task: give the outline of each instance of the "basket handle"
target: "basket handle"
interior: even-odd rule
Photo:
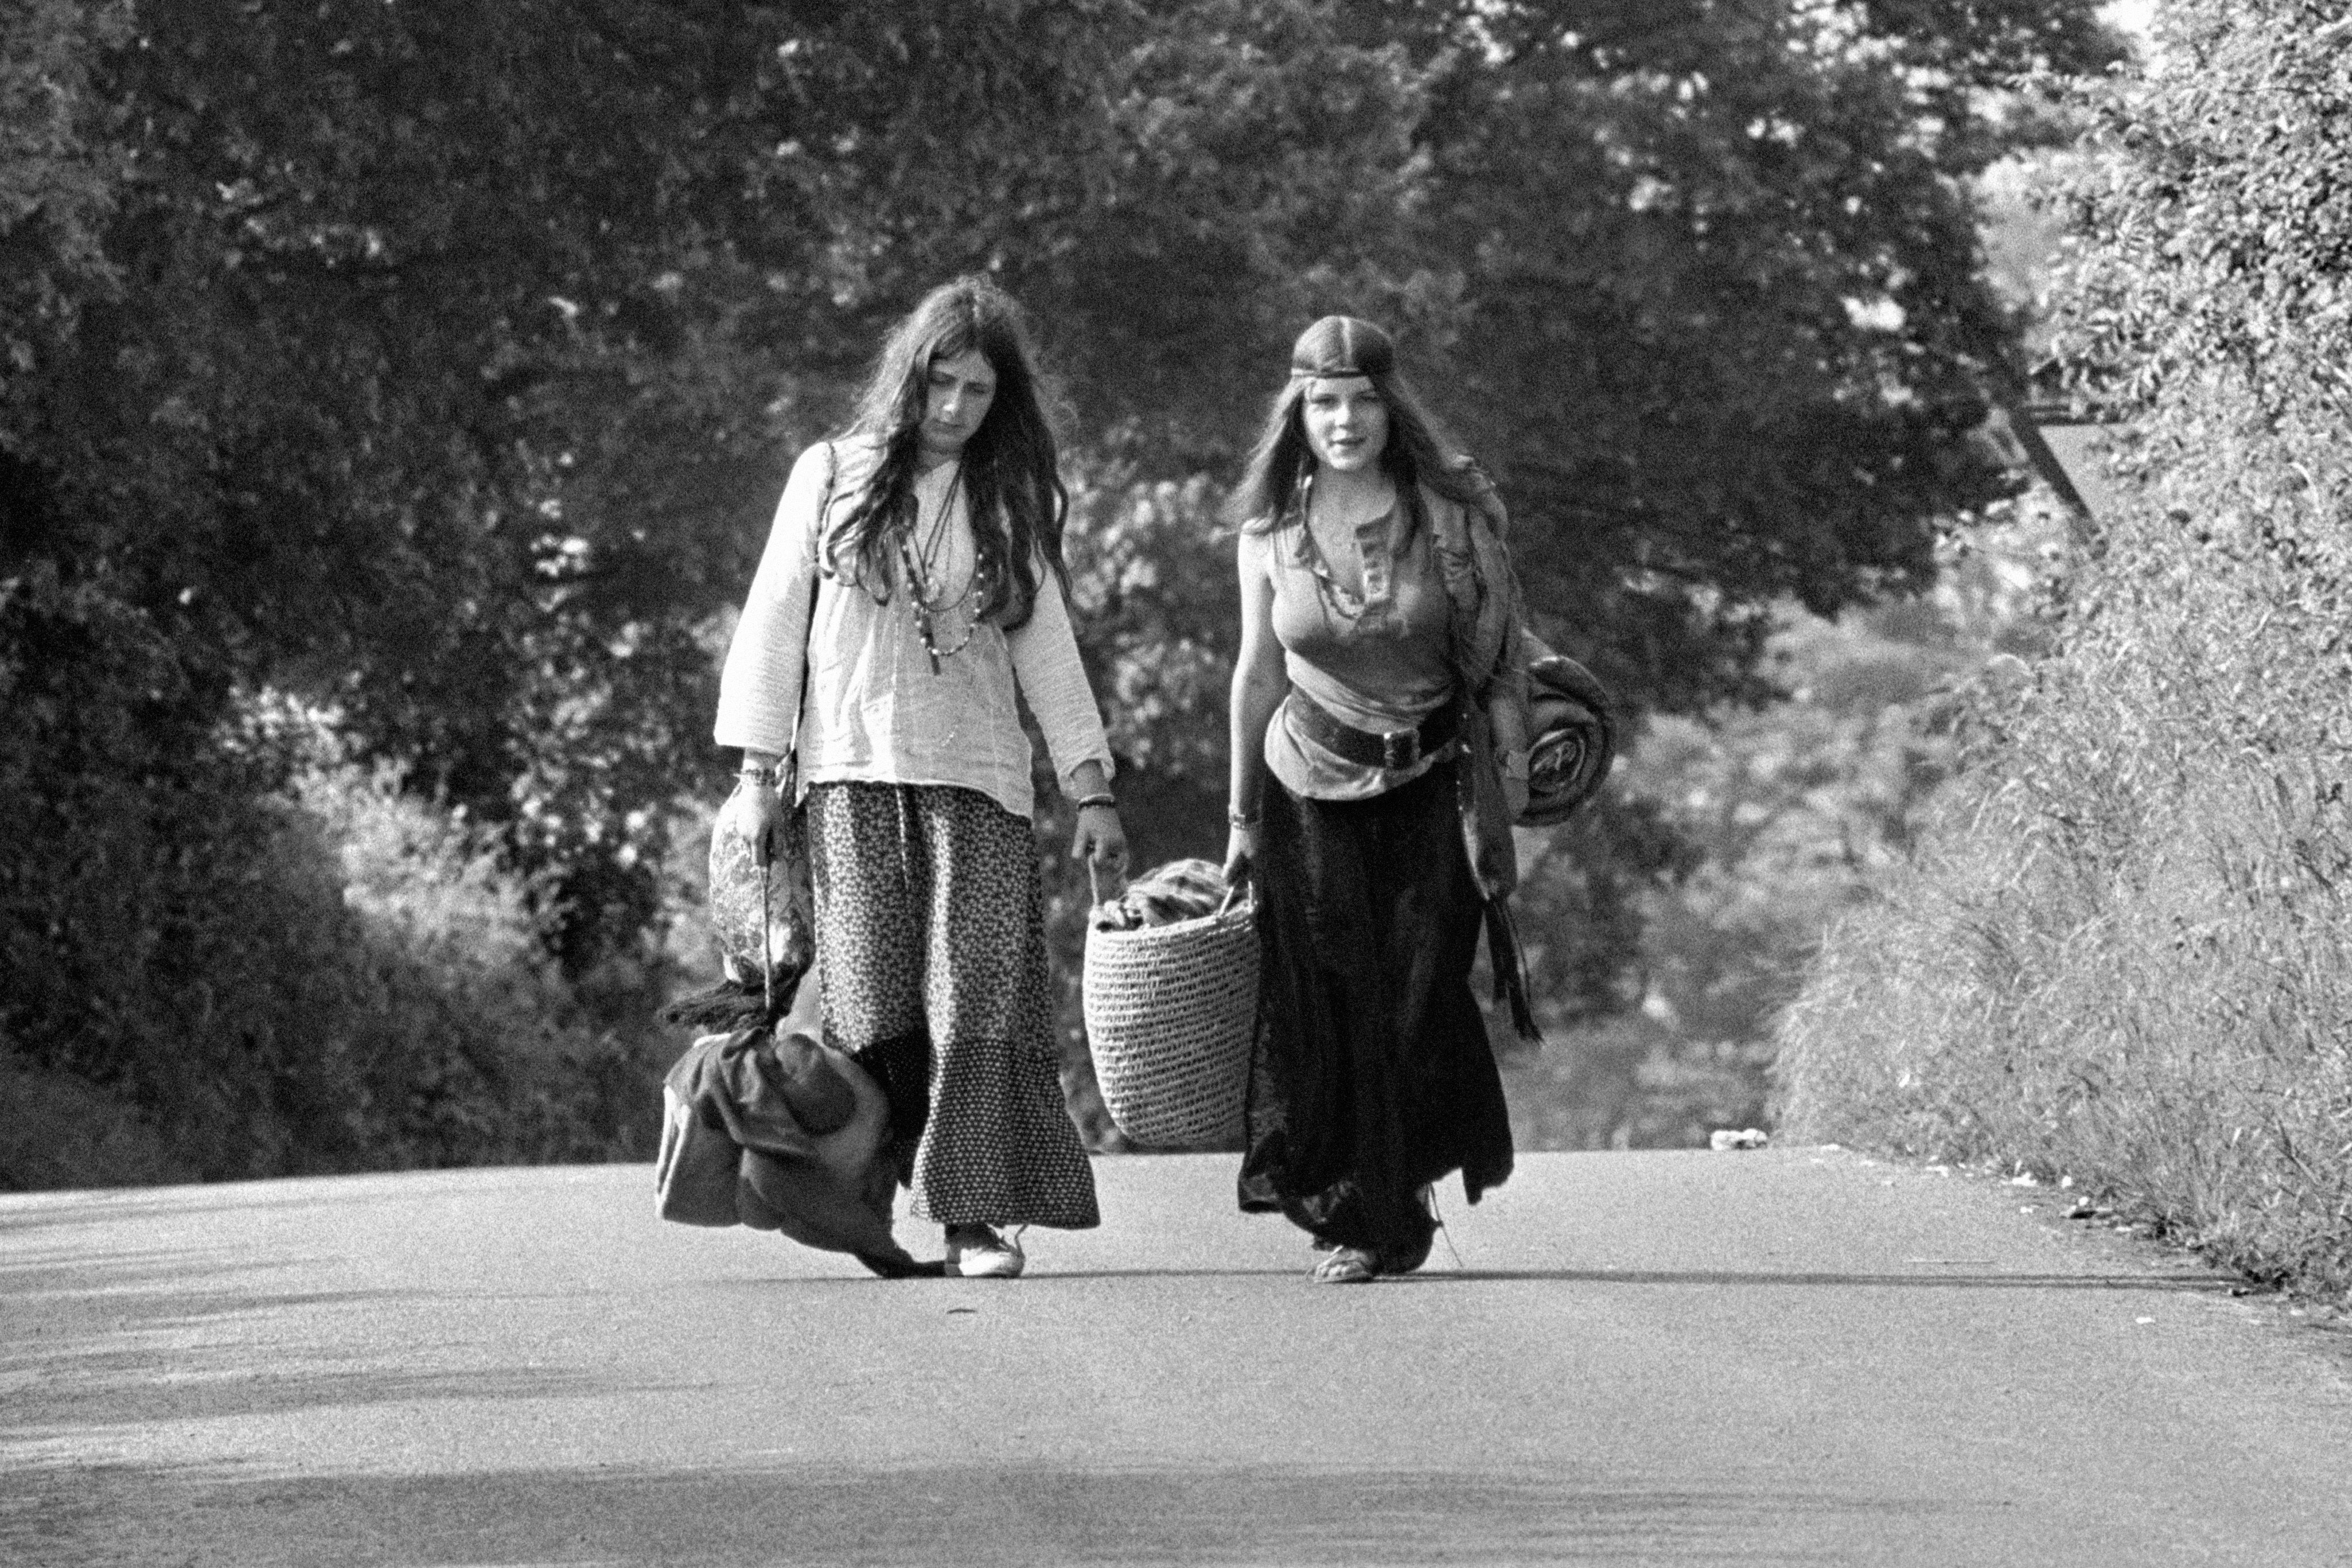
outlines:
[[[1256,870],[1253,857],[1244,853],[1234,869],[1234,874],[1216,911],[1220,915],[1230,913],[1237,907],[1254,907],[1256,901]]]

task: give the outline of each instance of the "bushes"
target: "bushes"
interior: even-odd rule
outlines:
[[[2321,172],[2340,164],[2352,119],[2352,28],[2311,5],[2181,0],[2163,16],[2163,68],[2106,102],[2109,135],[2072,193],[2081,245],[2057,339],[2084,392],[2138,421],[2121,465],[2137,486],[2072,583],[2063,645],[2029,691],[1979,707],[1977,763],[1938,800],[1916,856],[1838,927],[1781,1032],[1781,1111],[1791,1131],[1951,1158],[1991,1159],[2067,1174],[2252,1274],[2332,1291],[2352,1287],[2352,812],[2344,790],[2352,748],[2352,541],[2345,528],[2352,465],[2341,366],[2352,358],[2352,315],[2341,304],[2352,204]]]
[[[1780,1033],[1781,1116],[1791,1132],[1943,1158],[1994,1160],[2072,1176],[2252,1274],[2331,1288],[2352,1286],[2352,809],[2346,797],[2352,559],[2341,526],[2341,438],[2257,410],[2242,379],[2218,371],[2176,392],[2137,452],[2149,488],[2105,527],[2102,551],[2074,580],[2064,646],[2025,691],[1979,700],[1975,764],[1937,800],[1915,856],[1837,926]]]
[[[1836,928],[1781,1032],[1782,1120],[1792,1132],[1948,1159],[1995,1160],[2075,1176],[2255,1274],[2352,1286],[2352,811],[2345,801],[2342,622],[2310,602],[2312,579],[2273,550],[2189,532],[2163,512],[2144,508],[2114,527],[2105,558],[2084,574],[2074,638],[2032,690],[1993,714],[1990,757],[1940,798],[1916,858]]]
[[[628,1044],[577,1028],[532,946],[519,899],[443,822],[381,780],[346,770],[311,775],[296,795],[262,789],[273,765],[233,747],[175,776],[60,793],[0,771],[5,810],[32,831],[12,862],[4,939],[9,982],[0,1063],[11,1110],[0,1122],[0,1186],[92,1185],[649,1153],[656,1069]]]
[[[1792,611],[1774,638],[1767,668],[1789,695],[1768,709],[1723,713],[1704,723],[1679,717],[1654,718],[1620,764],[1612,789],[1654,814],[1686,854],[1641,894],[1642,958],[1638,1016],[1583,1019],[1553,1012],[1560,993],[1546,998],[1546,1022],[1567,1025],[1542,1059],[1516,1064],[1507,1074],[1525,1147],[1705,1146],[1712,1129],[1754,1125],[1765,1120],[1775,1018],[1796,994],[1826,926],[1906,852],[1914,809],[1950,770],[1955,747],[1948,718],[1968,680],[2013,675],[2039,632],[2024,613],[2058,522],[2045,507],[2010,507],[1947,548],[1934,594],[1824,621]],[[1585,861],[1588,846],[1558,832],[1538,855],[1524,858],[1520,921],[1542,961],[1551,935],[1578,918],[1558,897],[1561,873]]]

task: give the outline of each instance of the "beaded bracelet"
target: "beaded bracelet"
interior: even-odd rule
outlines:
[[[756,786],[772,788],[780,782],[781,769],[770,767],[746,766],[738,770],[738,778],[751,782]]]
[[[1236,808],[1229,807],[1228,815],[1229,825],[1238,828],[1254,828],[1259,825],[1261,820],[1257,814],[1246,813]]]
[[[1075,802],[1076,808],[1080,810],[1098,807],[1116,809],[1116,797],[1108,791],[1081,797]]]

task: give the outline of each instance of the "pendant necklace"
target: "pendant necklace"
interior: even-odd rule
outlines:
[[[915,538],[920,521],[919,500],[916,518],[900,536],[899,544],[901,561],[908,577],[916,627],[933,674],[942,674],[942,659],[961,651],[971,641],[977,625],[977,615],[968,618],[962,639],[949,648],[939,647],[935,617],[971,600],[979,577],[978,564],[959,595],[934,601],[930,594],[931,572],[947,565],[953,505],[962,484],[961,462],[940,505],[928,548],[919,549]]]

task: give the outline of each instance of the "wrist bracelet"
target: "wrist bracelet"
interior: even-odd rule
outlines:
[[[1237,809],[1229,807],[1228,819],[1230,826],[1240,828],[1254,828],[1259,825],[1260,820],[1258,815],[1252,813],[1246,813]]]
[[[780,769],[772,767],[745,766],[738,770],[738,778],[761,787],[774,787],[780,780]]]
[[[1097,807],[1116,809],[1117,802],[1114,794],[1103,792],[1081,797],[1075,803],[1076,809],[1081,810]]]

